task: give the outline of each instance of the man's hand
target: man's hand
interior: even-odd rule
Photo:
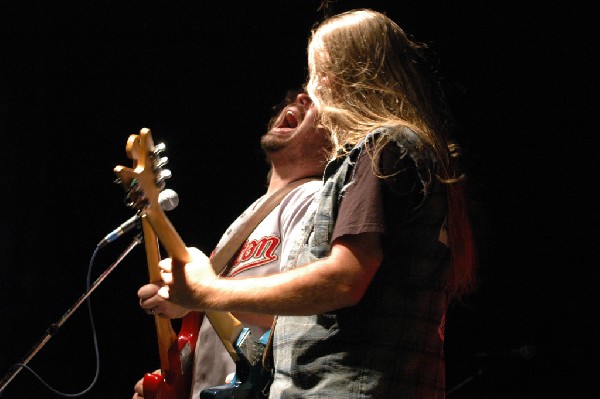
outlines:
[[[148,314],[157,315],[164,318],[175,319],[184,317],[190,310],[166,300],[157,294],[162,285],[152,284],[148,284],[143,286],[138,290],[138,294],[140,306]]]
[[[162,260],[159,265],[164,286],[160,287],[157,292],[160,297],[191,310],[204,310],[206,306],[207,290],[211,284],[217,277],[213,269],[209,259],[205,254],[196,248],[188,248],[188,252],[191,258],[190,263],[178,263],[169,258]]]
[[[143,383],[144,379],[143,377],[135,384],[134,389],[134,394],[132,398],[133,399],[142,399],[144,398],[143,393]],[[161,375],[162,374],[160,369],[154,371],[153,374]]]

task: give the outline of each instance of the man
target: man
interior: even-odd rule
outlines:
[[[240,223],[258,207],[269,195],[290,183],[306,178],[314,179],[292,190],[282,201],[256,228],[249,236],[227,273],[228,277],[241,278],[271,274],[279,271],[281,260],[286,258],[289,251],[289,240],[321,184],[321,178],[331,144],[326,130],[318,126],[316,113],[308,94],[290,91],[284,101],[282,111],[270,121],[268,131],[261,139],[261,145],[271,166],[266,194],[257,200],[234,222],[223,236],[216,248],[222,246]],[[235,366],[206,317],[201,327],[195,353],[194,374],[192,397],[197,399],[201,390],[211,386],[222,385],[227,375],[235,371]],[[170,318],[177,318],[185,316],[189,310],[166,301],[152,302],[150,307],[146,299],[156,297],[156,285],[147,285],[140,288],[138,293],[142,306],[147,312]],[[244,313],[235,313],[236,317],[252,329],[255,336],[260,336],[272,326],[273,316]],[[143,378],[135,386],[134,398],[143,398]]]

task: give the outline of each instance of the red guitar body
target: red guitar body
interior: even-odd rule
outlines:
[[[192,382],[194,353],[200,327],[203,317],[203,313],[199,312],[191,312],[183,318],[177,341],[169,348],[168,354],[169,368],[165,370],[160,374],[147,373],[144,377],[143,387],[145,399],[188,399],[190,395]]]

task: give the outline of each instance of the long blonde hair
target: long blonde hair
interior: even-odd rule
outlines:
[[[438,178],[448,185],[449,225],[453,263],[449,286],[450,295],[456,296],[468,291],[474,286],[474,260],[473,239],[467,214],[460,174],[456,167],[452,149],[447,141],[444,124],[446,120],[445,107],[442,92],[428,65],[424,51],[427,46],[410,38],[399,26],[384,14],[366,9],[359,9],[339,14],[324,21],[312,33],[308,48],[309,80],[306,89],[319,110],[321,122],[332,134],[338,153],[346,144],[354,145],[368,133],[377,127],[403,125],[413,130],[436,156],[440,168]],[[377,143],[380,149],[386,142]]]

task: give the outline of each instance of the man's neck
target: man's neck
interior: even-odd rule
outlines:
[[[305,178],[312,177],[316,179],[321,178],[323,171],[323,166],[312,165],[303,167],[298,165],[287,167],[277,167],[276,165],[272,165],[271,174],[268,187],[267,194],[270,194],[282,188],[291,182]]]

